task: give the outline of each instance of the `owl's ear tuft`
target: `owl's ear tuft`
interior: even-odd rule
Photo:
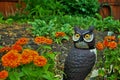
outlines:
[[[90,26],[89,31],[92,32],[93,32],[94,28],[94,26]]]
[[[79,27],[74,27],[74,31],[76,32],[80,30]]]

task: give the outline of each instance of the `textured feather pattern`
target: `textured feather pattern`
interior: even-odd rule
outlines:
[[[65,75],[63,76],[63,80],[84,80],[88,74],[89,74],[92,69],[92,68],[94,65],[96,60],[96,56],[94,52],[92,52],[89,50],[85,50],[74,48],[72,48],[70,52],[66,58],[64,70]]]

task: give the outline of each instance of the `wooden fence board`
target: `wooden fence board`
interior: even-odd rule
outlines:
[[[105,5],[100,8],[100,13],[102,16],[104,18],[108,16],[113,16],[114,19],[119,20],[120,20],[120,0],[99,0],[100,4],[103,5]],[[107,5],[106,6],[106,4],[107,4]]]
[[[25,3],[21,2],[18,0],[1,0],[0,3],[0,11],[4,16],[15,15],[15,13],[23,9],[24,7],[25,9]],[[18,10],[17,4],[20,4],[22,7],[19,9]]]

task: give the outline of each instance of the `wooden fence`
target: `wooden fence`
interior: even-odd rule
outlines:
[[[108,16],[113,16],[115,18],[113,19],[120,20],[120,0],[99,0],[100,4],[100,13],[102,16],[104,18]]]
[[[98,0],[100,4],[100,8],[99,12],[102,16],[104,18],[108,16],[113,16],[115,20],[116,19],[119,19],[120,21],[120,0]],[[23,0],[0,0],[0,12],[3,13],[4,16],[14,15],[15,13],[19,11],[19,12],[23,10],[24,7],[25,9],[25,4],[21,1]],[[20,5],[23,7],[19,8],[15,5]]]
[[[15,15],[16,12],[20,12],[24,9],[22,8],[25,8],[25,4],[20,0],[0,0],[0,14],[1,12],[4,16]],[[19,7],[20,6],[22,7]]]

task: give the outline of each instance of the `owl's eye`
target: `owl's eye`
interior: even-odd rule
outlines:
[[[78,38],[80,37],[80,34],[75,34],[75,37]]]
[[[73,41],[78,41],[80,37],[80,34],[77,34],[73,35]]]
[[[94,39],[94,35],[92,34],[85,34],[83,38],[86,42],[90,42]]]
[[[90,34],[86,34],[84,37],[87,39],[88,39],[92,36]]]

